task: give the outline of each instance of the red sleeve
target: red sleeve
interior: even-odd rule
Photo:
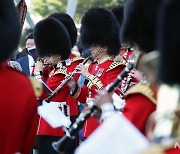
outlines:
[[[126,104],[123,111],[124,116],[126,117],[145,135],[145,131],[146,123],[151,113],[155,111],[156,107],[156,105],[151,102],[148,98],[141,94],[137,93],[136,94],[132,94],[126,98]]]
[[[70,66],[67,67],[67,72],[69,73],[73,72],[78,64],[82,62],[80,61],[74,61],[76,62],[72,62]],[[76,83],[80,75],[79,72],[77,75],[76,73],[73,77],[73,78],[75,81]]]
[[[166,149],[164,154],[179,154],[180,153],[180,149],[178,145],[176,148],[174,147],[175,145],[174,143],[173,147],[172,147],[168,149]],[[176,144],[180,145],[180,144],[177,140]]]
[[[49,77],[49,74],[51,71],[50,67],[46,67],[46,69],[45,67],[42,73],[43,76],[42,79],[45,83],[48,79]]]
[[[64,78],[64,74],[59,74],[61,73],[57,74],[51,77],[46,81],[46,85],[52,90],[55,90],[59,85]],[[62,97],[59,101],[61,100],[62,102],[67,95],[68,97],[69,92],[67,84],[65,85],[64,85],[58,93],[58,97],[58,98]],[[46,98],[46,97],[50,95],[47,93],[43,93],[40,98],[42,100]],[[56,98],[57,96],[55,96],[55,100]]]
[[[82,88],[78,87],[75,88],[77,88],[74,93],[74,94],[71,95],[80,102],[82,103],[86,103],[86,100],[88,96],[89,92],[88,93],[88,88],[86,86],[85,84]]]

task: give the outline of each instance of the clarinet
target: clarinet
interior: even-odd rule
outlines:
[[[94,111],[98,109],[98,108],[93,102],[93,105],[89,107],[88,108],[86,111],[81,113],[76,120],[71,126],[70,128],[66,130],[66,135],[65,135],[60,139],[57,141],[52,143],[52,145],[55,151],[59,152],[57,153],[62,153],[65,145],[66,144],[72,139],[74,138],[74,135],[79,129],[86,120]],[[132,70],[134,66],[134,62],[129,62],[122,72],[118,75],[114,82],[107,88],[107,92],[110,93],[117,87],[122,80],[127,74],[131,70]]]
[[[70,75],[66,76],[64,80],[57,86],[59,87],[55,87],[57,88],[46,98],[45,99],[45,100],[48,104],[52,99],[59,91],[60,90],[61,90],[64,85],[69,81],[71,80],[73,76],[77,73],[77,72],[76,68]],[[102,49],[101,48],[98,52],[93,55],[88,56],[82,63],[83,65],[87,63],[89,59],[90,60],[93,59],[98,56],[101,51],[102,53]]]

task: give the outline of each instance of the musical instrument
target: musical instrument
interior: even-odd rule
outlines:
[[[66,130],[66,135],[64,136],[56,142],[53,142],[52,145],[55,151],[59,152],[57,153],[62,153],[64,147],[67,142],[73,138],[75,137],[73,135],[78,131],[81,126],[92,113],[98,109],[94,102],[91,102],[92,105],[88,107],[88,109],[84,112],[82,112],[76,120],[69,129]],[[119,84],[122,80],[127,74],[131,70],[132,70],[135,65],[135,62],[137,59],[136,60],[134,59],[138,57],[134,57],[130,59],[127,65],[124,69],[117,77],[111,85],[106,88],[108,93],[111,93]]]
[[[72,73],[66,76],[65,78],[58,86],[46,99],[45,97],[45,101],[49,103],[52,99],[58,92],[67,82],[71,80],[73,76],[77,73],[77,72],[76,68]],[[93,59],[98,56],[101,51],[102,53],[102,48],[101,48],[93,55],[88,56],[85,60],[84,58],[84,61],[82,63],[84,66],[89,60]]]
[[[43,58],[39,57],[38,56],[37,61],[42,63],[43,65],[43,67],[45,67],[53,64],[51,63],[45,63]],[[35,67],[35,65],[30,66],[33,67]]]

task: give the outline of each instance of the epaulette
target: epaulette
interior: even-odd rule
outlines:
[[[114,61],[109,67],[106,72],[107,72],[117,67],[118,66],[122,65],[126,65],[128,63],[124,60],[120,60],[122,61]]]
[[[157,100],[156,100],[153,92],[149,85],[150,84],[137,84],[133,86],[125,93],[125,97],[126,96],[130,94],[140,93],[145,96],[149,99],[156,105],[157,104]]]
[[[85,59],[81,57],[77,57],[77,56],[73,58],[72,57],[71,62],[80,61],[78,60],[83,60]]]
[[[52,74],[52,76],[58,74],[62,74],[67,75],[67,68],[63,66],[63,67],[58,68],[58,70]]]
[[[29,79],[31,83],[36,97],[39,97],[41,94],[43,90],[43,86],[42,83],[33,77],[29,77]]]

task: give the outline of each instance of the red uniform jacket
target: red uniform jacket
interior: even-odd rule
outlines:
[[[146,135],[145,132],[147,121],[151,113],[155,111],[156,109],[156,90],[152,89],[149,85],[146,85],[138,84],[133,86],[126,92],[126,96],[125,98],[126,104],[123,110],[123,112],[124,116],[132,122],[144,135]]]
[[[165,150],[165,154],[180,154],[180,148],[178,147],[174,148],[174,144],[173,147],[170,148]],[[176,142],[179,144],[180,146],[180,142]]]
[[[85,79],[85,85],[81,88],[78,87],[72,94],[75,99],[76,97],[78,101],[82,102],[86,102],[86,99],[89,98],[95,98],[93,97],[97,94],[97,90],[101,90],[116,79],[117,75],[123,70],[125,66],[124,63],[118,62],[114,62],[111,58],[110,56],[107,56],[89,65],[88,71],[92,74]],[[92,117],[90,117],[85,123],[83,129],[83,135],[84,137],[88,137],[99,125],[99,123]]]
[[[14,69],[9,67],[6,62],[0,65],[0,93],[1,97],[0,104],[0,124],[1,122],[0,131],[0,154],[12,154],[16,152],[20,152],[24,154],[28,154],[32,147],[35,137],[38,123],[37,104],[37,100],[34,94],[34,92],[31,84],[27,77],[22,73]]]
[[[66,60],[66,64],[61,64],[64,66],[60,66],[56,68],[49,73],[49,77],[46,82],[46,84],[51,90],[55,90],[62,81],[63,79],[64,81],[65,77],[68,73],[73,71],[77,64],[79,64],[83,59],[84,58],[79,58],[72,55],[71,56],[72,59],[70,59]],[[78,114],[78,105],[77,100],[76,100],[70,96],[69,89],[69,88],[66,83],[62,88],[53,98],[51,101],[56,102],[66,102],[70,107],[70,116],[77,116]],[[60,136],[64,136],[65,133],[64,132],[61,128],[57,128],[55,129],[50,126],[43,118],[40,118],[39,126],[38,128],[37,135],[41,135]],[[43,93],[41,97],[40,98],[41,100],[45,99],[48,95],[47,93]],[[74,77],[76,81],[79,75]]]
[[[67,73],[67,68],[63,66],[64,67],[57,67],[50,72],[48,80],[45,82],[48,87],[52,90],[55,90],[56,88],[61,82],[65,77],[65,76]],[[57,129],[52,128],[44,119],[40,117],[39,124],[37,132],[37,135],[43,135],[58,136],[62,136],[64,135],[64,131],[60,128],[55,128]],[[55,95],[51,101],[56,102],[66,102],[67,97],[69,93],[69,89],[67,85],[64,85],[61,90]],[[46,98],[49,94],[47,93],[43,93],[40,98],[40,100],[42,100]]]

